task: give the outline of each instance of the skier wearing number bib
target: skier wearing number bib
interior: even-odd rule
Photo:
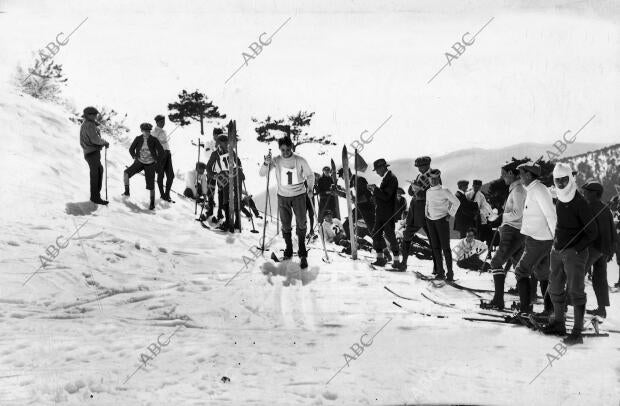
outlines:
[[[218,195],[219,207],[223,209],[225,220],[222,225],[217,228],[223,231],[228,231],[232,223],[235,229],[240,229],[240,209],[236,196],[234,202],[234,219],[230,219],[230,214],[227,208],[229,204],[229,165],[236,160],[236,168],[239,168],[235,176],[237,176],[233,189],[234,197],[238,194],[240,190],[239,184],[245,178],[241,169],[241,163],[238,157],[235,157],[233,161],[228,153],[228,137],[222,134],[218,138],[218,147],[211,155],[207,165],[208,176],[217,181],[218,187]]]
[[[277,182],[278,206],[279,213],[282,224],[282,232],[286,245],[284,253],[284,259],[290,259],[293,253],[292,242],[292,217],[294,212],[296,223],[296,232],[298,240],[298,254],[301,260],[300,264],[302,269],[307,268],[307,253],[305,245],[306,229],[306,208],[307,196],[313,193],[315,177],[314,173],[305,159],[293,152],[293,144],[290,137],[286,136],[278,140],[279,147],[281,155],[272,159],[271,155],[266,156],[264,163],[259,172],[260,177],[268,176],[271,168],[275,169]]]

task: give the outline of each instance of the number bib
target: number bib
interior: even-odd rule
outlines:
[[[219,164],[218,169],[222,171],[228,170],[229,168],[228,161],[229,155],[230,154],[227,153],[219,155],[218,160],[219,158]]]
[[[298,178],[297,171],[295,168],[291,169],[282,167],[280,167],[280,177],[282,184],[289,185],[296,185],[301,183]]]

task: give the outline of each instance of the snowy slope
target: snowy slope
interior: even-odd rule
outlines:
[[[78,127],[70,123],[61,109],[11,93],[4,93],[0,105],[0,128],[5,129],[0,174],[3,234],[0,238],[0,380],[0,405],[236,405],[241,404],[334,405],[428,403],[541,404],[549,405],[616,404],[618,397],[620,336],[587,340],[583,346],[570,350],[531,385],[527,385],[544,366],[558,339],[544,337],[520,327],[461,320],[476,308],[477,297],[450,287],[437,288],[414,277],[413,270],[430,273],[431,262],[412,259],[407,275],[372,270],[362,261],[354,263],[331,252],[332,264],[322,262],[318,246],[309,251],[310,268],[302,274],[295,265],[281,266],[272,276],[263,273],[271,269],[253,248],[259,239],[247,230],[230,238],[202,228],[194,221],[193,204],[178,197],[175,205],[159,202],[155,214],[146,210],[147,196],[141,176],[132,177],[132,196],[127,202],[120,197],[126,150],[113,144],[108,153],[110,207],[94,207],[86,201],[88,172],[78,144]],[[40,265],[39,256],[61,236],[68,237],[79,227],[79,231],[51,263],[23,284]],[[462,284],[490,288],[490,276],[455,271]],[[168,344],[132,376],[150,343],[165,342],[172,335]],[[370,346],[346,367],[344,354],[355,355],[351,347],[375,335]],[[608,327],[620,325],[618,294],[613,294]],[[421,295],[457,305],[453,308],[438,306]],[[611,263],[610,282],[618,279],[618,267]],[[383,288],[387,287],[413,300],[399,299]],[[268,224],[268,239],[275,234],[275,223]],[[283,244],[277,236],[271,246],[275,251]]]

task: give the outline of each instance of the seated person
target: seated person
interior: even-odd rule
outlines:
[[[487,247],[485,243],[479,240],[475,239],[476,233],[476,228],[470,227],[466,233],[466,237],[460,241],[452,250],[457,258],[457,266],[463,269],[476,270],[480,270],[484,262],[479,256],[487,252]]]
[[[346,240],[346,236],[343,230],[342,224],[340,220],[334,218],[331,210],[325,210],[323,221],[320,226],[323,237],[325,242],[334,243],[339,244],[341,240]]]
[[[184,191],[184,196],[195,200],[198,195],[198,197],[206,195],[208,188],[207,176],[206,171],[206,164],[200,162],[196,164],[196,169],[188,171],[186,175],[186,187]],[[196,194],[197,178],[198,173],[198,184],[200,187],[200,193]]]

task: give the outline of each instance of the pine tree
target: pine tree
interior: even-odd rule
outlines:
[[[48,57],[44,59],[36,59],[34,66],[24,68],[18,66],[15,78],[16,84],[23,92],[35,98],[51,101],[58,101],[60,97],[62,87],[68,80],[64,75],[62,71],[62,65],[54,63],[53,58]]]
[[[305,130],[305,127],[309,127],[315,112],[299,111],[297,114],[288,116],[286,119],[273,119],[269,115],[265,120],[261,121],[255,118],[251,120],[259,125],[254,129],[258,135],[257,140],[261,142],[269,143],[278,139],[275,135],[271,131],[279,131],[290,137],[293,143],[294,151],[299,145],[314,143],[322,145],[337,145],[330,140],[331,135],[327,135],[319,137],[309,135]]]
[[[207,96],[197,90],[192,93],[188,93],[185,89],[178,95],[179,101],[168,104],[168,109],[172,111],[176,110],[176,112],[171,113],[168,117],[171,122],[176,123],[183,127],[190,124],[190,119],[200,122],[201,135],[204,135],[204,121],[210,122],[213,119],[223,119],[227,116],[218,111],[219,107],[209,100]]]

